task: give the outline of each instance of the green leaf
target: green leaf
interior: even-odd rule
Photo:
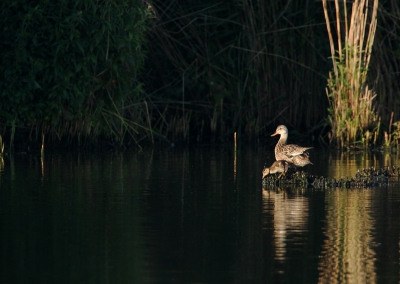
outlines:
[[[94,54],[92,53],[89,54],[90,59],[92,62],[92,63],[96,64],[97,62],[97,60]]]

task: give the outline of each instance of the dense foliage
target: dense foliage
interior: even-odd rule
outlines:
[[[0,67],[0,121],[3,126],[34,127],[36,131],[45,132],[45,127],[57,130],[68,127],[65,132],[77,132],[89,134],[97,127],[101,129],[108,124],[104,120],[104,111],[115,112],[115,107],[134,92],[139,90],[136,77],[143,64],[144,56],[142,49],[145,27],[145,11],[140,1],[131,0],[123,1],[109,1],[77,0],[71,1],[51,0],[7,0],[0,3],[0,38],[2,63]],[[81,126],[72,130],[72,124]]]

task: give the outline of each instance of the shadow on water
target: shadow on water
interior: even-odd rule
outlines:
[[[272,151],[261,148],[236,151],[230,148],[207,148],[190,149],[147,149],[141,152],[107,153],[47,153],[42,157],[35,154],[6,156],[0,165],[1,283],[229,283],[398,283],[400,279],[399,258],[400,206],[399,182],[392,178],[385,187],[346,189],[335,188],[321,189],[289,186],[282,188],[261,186],[261,169],[273,161]],[[332,177],[354,176],[358,168],[400,165],[397,154],[375,153],[330,153],[313,151],[310,158],[314,164],[303,169],[311,174]]]

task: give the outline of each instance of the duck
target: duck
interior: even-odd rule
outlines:
[[[304,154],[298,155],[293,157],[292,162],[292,167],[303,167],[309,164],[313,165],[313,164],[309,159],[309,153],[307,152],[302,153]]]
[[[284,174],[285,174],[290,166],[290,165],[287,161],[279,160],[280,161],[275,161],[269,168],[267,167],[263,169],[262,174],[262,179],[266,176],[270,174],[281,173],[278,177],[279,178]]]
[[[299,166],[303,166],[310,163],[308,154],[304,155],[305,151],[314,148],[312,147],[303,147],[298,145],[292,144],[286,144],[288,136],[288,128],[284,125],[279,125],[276,130],[271,136],[280,135],[280,138],[277,143],[275,147],[275,159],[278,161],[283,160],[295,165]],[[301,158],[294,158],[301,155],[303,155]]]

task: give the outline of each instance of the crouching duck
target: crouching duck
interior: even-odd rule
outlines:
[[[263,169],[262,174],[262,178],[270,174],[281,173],[278,177],[279,178],[284,174],[286,173],[290,165],[287,161],[283,161],[282,160],[278,161],[275,161],[268,169],[267,167]]]

